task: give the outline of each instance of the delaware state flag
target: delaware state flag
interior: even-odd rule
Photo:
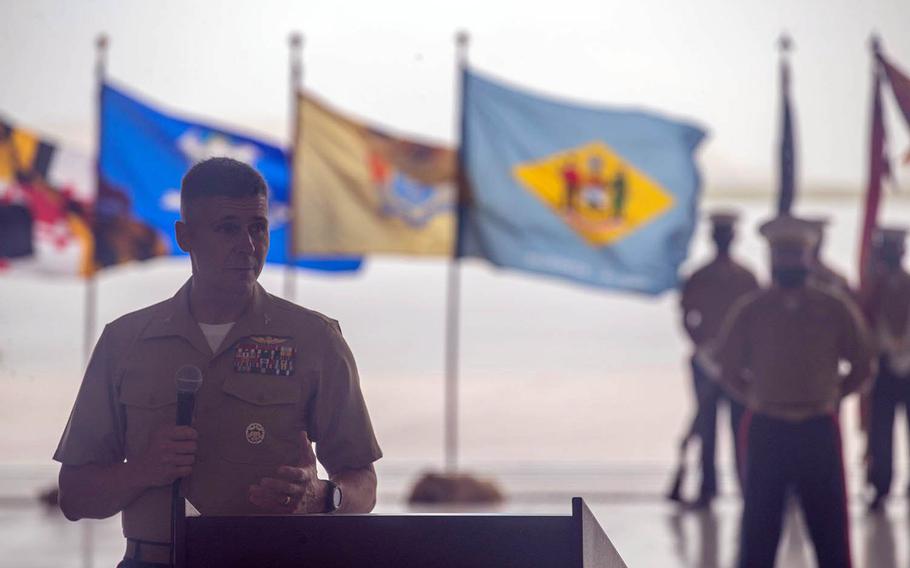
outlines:
[[[535,96],[466,70],[463,77],[462,162],[464,168],[457,249],[458,256],[484,258],[496,265],[562,278],[594,286],[655,295],[678,286],[678,268],[686,255],[697,217],[700,178],[693,154],[706,134],[698,127],[648,112],[577,106]]]
[[[167,115],[140,101],[116,87],[106,84],[102,86],[101,107],[100,183],[95,208],[94,230],[96,267],[101,268],[133,260],[142,260],[161,255],[183,255],[175,240],[173,227],[180,210],[180,183],[185,172],[196,162],[215,156],[230,157],[251,165],[262,174],[270,189],[270,249],[266,262],[287,264],[289,169],[285,152],[274,145],[228,130]],[[358,270],[362,261],[358,258],[303,258],[291,263],[298,266],[319,270],[340,271]]]

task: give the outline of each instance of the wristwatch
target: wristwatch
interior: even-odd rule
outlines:
[[[338,510],[341,506],[343,498],[341,488],[334,482],[330,480],[326,480],[327,486],[325,509],[327,513],[332,513]]]

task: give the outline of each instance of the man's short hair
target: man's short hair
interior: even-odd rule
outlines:
[[[185,221],[187,217],[187,207],[194,201],[204,197],[219,196],[234,198],[241,198],[259,196],[268,196],[268,187],[262,176],[252,167],[242,162],[226,157],[213,157],[197,163],[184,175],[181,185],[181,216]]]

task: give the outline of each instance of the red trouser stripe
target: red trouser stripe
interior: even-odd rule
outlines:
[[[844,530],[843,538],[847,551],[848,568],[852,567],[852,555],[849,526],[849,505],[847,497],[847,489],[846,485],[847,481],[846,475],[845,464],[843,456],[844,449],[842,439],[838,414],[831,414],[830,417],[834,425],[834,430],[837,437],[837,443],[840,450],[840,461],[842,486],[841,491],[841,498],[843,506],[844,516],[843,522]]]
[[[747,473],[746,463],[748,452],[749,431],[753,417],[753,410],[746,408],[742,417],[736,433],[739,443],[739,451],[736,457],[739,467],[739,469],[742,473],[742,485],[741,490],[745,493],[745,485]]]

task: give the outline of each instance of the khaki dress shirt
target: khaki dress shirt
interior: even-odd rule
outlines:
[[[872,295],[867,305],[879,353],[885,357],[887,362],[898,375],[903,376],[910,374],[910,274],[902,270],[886,272],[877,278]]]
[[[733,309],[720,335],[717,356],[722,370],[720,379],[723,386],[752,410],[777,418],[796,421],[835,411],[841,398],[860,387],[871,378],[873,371],[873,351],[865,324],[855,304],[838,293],[808,285],[796,290],[784,290],[776,286],[748,295]],[[844,377],[840,371],[841,361],[849,362],[850,370]]]
[[[150,433],[160,425],[175,423],[176,409],[175,373],[182,365],[196,365],[205,377],[196,398],[193,426],[199,432],[198,449],[192,474],[183,482],[187,498],[202,515],[241,515],[259,512],[248,500],[248,486],[274,474],[279,465],[296,465],[301,458],[300,432],[305,430],[316,445],[316,455],[329,474],[343,469],[365,467],[382,457],[361,391],[354,359],[336,321],[271,295],[257,284],[251,303],[214,353],[189,310],[189,281],[173,298],[127,315],[107,325],[94,351],[54,459],[66,465],[107,464],[134,459],[146,450]],[[121,512],[125,537],[169,543],[170,486],[148,489]]]
[[[756,278],[748,269],[729,258],[721,259],[717,258],[692,274],[683,286],[681,298],[681,306],[686,327],[690,332],[698,348],[708,344],[715,338],[731,308],[743,296],[759,288]]]

